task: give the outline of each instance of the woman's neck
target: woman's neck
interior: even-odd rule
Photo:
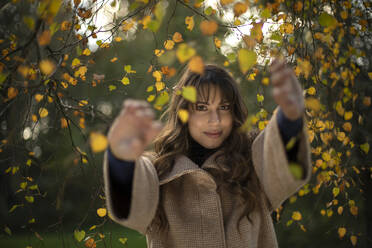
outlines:
[[[197,142],[191,137],[190,138],[190,146],[187,155],[193,162],[200,166],[205,162],[205,160],[218,150],[220,148],[209,149],[204,147]]]

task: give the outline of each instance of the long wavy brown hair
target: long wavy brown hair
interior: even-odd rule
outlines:
[[[194,73],[187,68],[179,81],[174,88],[176,92],[186,86],[194,86],[197,90],[198,98],[201,97],[208,100],[210,87],[218,87],[222,93],[224,98],[230,103],[233,122],[233,126],[230,134],[220,147],[221,153],[215,158],[215,162],[218,166],[219,170],[209,171],[213,176],[220,179],[224,183],[218,188],[224,187],[233,193],[240,196],[241,202],[245,208],[240,220],[246,215],[250,221],[249,214],[255,209],[257,202],[257,196],[256,194],[258,185],[252,162],[251,149],[252,142],[259,132],[253,131],[247,133],[241,132],[239,128],[243,125],[248,115],[248,111],[244,103],[237,84],[230,74],[226,70],[214,65],[206,65],[203,74]],[[183,98],[182,95],[174,93],[172,96],[169,107],[161,117],[165,120],[165,126],[154,142],[155,156],[154,165],[157,171],[159,178],[161,178],[171,171],[176,157],[182,154],[188,154],[190,147],[190,136],[187,123],[183,123],[178,117],[179,110],[184,109],[188,110],[191,103]],[[154,222],[162,229],[166,228],[168,223],[160,200],[157,214]],[[207,96],[203,95],[207,91]]]

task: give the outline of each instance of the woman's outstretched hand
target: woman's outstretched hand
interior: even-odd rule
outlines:
[[[115,157],[124,160],[132,161],[137,159],[160,131],[162,127],[161,123],[158,121],[154,121],[155,114],[148,103],[144,101],[134,100],[125,100],[121,111],[110,128],[108,135],[108,140],[111,151]]]
[[[281,59],[275,59],[270,67],[271,78],[270,79],[273,86],[273,97],[275,101],[280,107],[287,118],[291,120],[295,120],[299,118],[303,115],[305,107],[304,106],[304,99],[301,86],[292,68],[286,65],[285,61]]]

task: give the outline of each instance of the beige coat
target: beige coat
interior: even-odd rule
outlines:
[[[213,162],[216,153],[206,160],[201,168],[185,156],[178,157],[170,174],[160,180],[149,158],[142,157],[137,160],[135,166],[130,212],[128,218],[120,219],[114,210],[114,204],[108,171],[107,159],[105,159],[104,168],[105,191],[108,209],[113,220],[125,226],[138,231],[146,236],[148,248],[187,248],[273,248],[278,246],[271,216],[271,212],[282,204],[289,197],[299,190],[309,179],[311,172],[310,150],[305,125],[299,136],[300,140],[297,159],[306,170],[306,179],[296,181],[289,170],[286,154],[274,115],[265,129],[255,139],[252,147],[253,163],[262,188],[260,203],[260,207],[251,214],[252,223],[246,218],[239,222],[240,234],[236,228],[242,209],[235,196],[223,189],[217,194],[215,180],[208,172],[202,169],[217,167]],[[169,225],[168,236],[161,232],[152,232],[150,227],[156,212],[159,201],[159,186],[162,186],[162,202]]]

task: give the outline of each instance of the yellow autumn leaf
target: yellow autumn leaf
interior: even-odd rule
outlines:
[[[107,138],[102,134],[101,133],[93,132],[91,133],[90,134],[90,145],[93,152],[96,153],[101,152],[105,150],[108,144]]]
[[[264,101],[264,96],[260,94],[257,94],[257,101],[260,103]]]
[[[221,48],[221,40],[219,40],[216,36],[214,39],[214,43],[216,47],[217,48]]]
[[[124,76],[121,81],[124,85],[126,85],[130,84],[130,82],[129,78]]]
[[[40,102],[43,98],[44,96],[40,94],[36,94],[34,97],[37,102]]]
[[[371,104],[371,97],[364,97],[363,100],[363,105],[367,106],[368,108]]]
[[[175,32],[173,35],[172,40],[176,43],[182,42],[183,40],[182,36],[179,32]]]
[[[32,116],[32,121],[35,122],[37,121],[37,117],[34,113]]]
[[[350,120],[352,118],[353,114],[353,112],[351,111],[347,111],[346,113],[345,111],[344,118],[346,120]]]
[[[225,5],[229,4],[235,1],[233,0],[220,0],[220,2],[222,6]]]
[[[259,121],[258,126],[260,131],[261,130],[262,131],[266,126],[265,121]]]
[[[268,84],[269,86],[269,81],[270,81],[268,77],[264,77],[261,82],[262,82],[262,84],[267,86]]]
[[[189,115],[188,111],[184,109],[180,109],[178,113],[178,116],[180,120],[184,123],[186,123],[188,121]]]
[[[80,61],[78,58],[74,58],[71,65],[72,67],[73,68],[74,68],[80,65],[81,62]]]
[[[248,10],[248,8],[247,4],[246,4],[242,2],[239,2],[235,4],[233,9],[235,17],[238,17],[243,14]]]
[[[8,98],[9,100],[15,98],[18,94],[18,89],[17,89],[13,87],[9,87],[7,93]]]
[[[310,95],[315,95],[316,93],[316,89],[313,87],[309,87],[311,88],[307,89],[307,93]]]
[[[300,212],[298,211],[294,211],[292,215],[292,219],[296,221],[300,221],[302,218],[302,216]]]
[[[243,74],[245,74],[252,66],[256,64],[257,59],[257,55],[254,51],[245,49],[240,49],[238,52],[238,60],[240,69]]]
[[[371,80],[372,80],[372,72],[368,72],[368,75]]]
[[[341,240],[345,235],[346,233],[346,228],[342,227],[340,227],[339,229],[338,227],[338,233]]]
[[[44,118],[44,117],[48,116],[48,110],[44,108],[40,108],[39,110],[39,114],[40,118]]]
[[[82,107],[88,104],[88,101],[86,100],[82,100],[80,101],[79,101],[78,105]]]
[[[341,206],[339,206],[337,210],[337,211],[340,216],[343,212],[343,207]]]
[[[356,246],[357,240],[357,236],[353,235],[350,237],[350,240],[353,246]]]
[[[315,98],[311,97],[305,99],[305,105],[307,108],[312,110],[316,112],[319,112],[321,107],[319,100]]]
[[[80,66],[78,70],[75,71],[74,76],[76,77],[80,77],[78,76],[83,77],[84,77],[87,71],[87,67],[85,66]]]
[[[162,72],[157,70],[153,72],[152,75],[156,80],[157,82],[161,81],[162,77]]]
[[[334,197],[338,197],[336,196],[340,193],[340,189],[338,187],[334,187],[332,191]]]
[[[199,27],[203,35],[210,36],[216,33],[216,32],[218,28],[218,24],[214,21],[209,21],[205,20],[201,22]]]
[[[118,59],[119,58],[115,57],[111,59],[110,62],[113,63],[117,61]]]
[[[87,48],[83,50],[82,54],[86,56],[89,56],[91,54],[91,50],[90,52],[89,48]]]
[[[39,65],[39,67],[42,73],[48,76],[49,75],[53,73],[56,67],[54,63],[50,60],[46,59],[47,60],[42,60]]]
[[[51,32],[48,30],[46,30],[42,32],[38,37],[38,42],[40,46],[44,46],[49,44],[51,40]]]
[[[117,42],[121,42],[122,40],[122,38],[120,37],[115,37],[114,41],[115,40]]]
[[[159,91],[163,90],[165,88],[165,84],[166,83],[162,82],[159,81],[155,83],[156,90]]]
[[[155,48],[154,53],[157,57],[159,57],[163,54],[164,54],[165,51],[162,49],[158,50],[160,49],[156,49]]]
[[[175,44],[176,43],[172,40],[167,40],[164,42],[164,46],[166,50],[172,50]]]
[[[103,217],[106,216],[107,212],[107,209],[105,208],[100,208],[98,209],[97,210],[97,214],[99,217]]]
[[[290,23],[283,23],[280,27],[280,32],[283,34],[293,34],[294,30],[294,26]]]
[[[151,94],[153,95],[149,95],[147,98],[147,101],[150,102],[151,102],[155,99],[155,95]]]
[[[176,53],[176,55],[180,63],[183,63],[187,61],[196,54],[196,52],[194,48],[190,47],[186,44],[185,43],[181,43],[180,45],[179,43]]]
[[[345,122],[342,127],[343,127],[344,130],[348,132],[351,132],[352,128],[352,124],[349,122]]]
[[[187,29],[191,31],[193,30],[195,24],[193,16],[187,16],[185,19],[185,24],[187,25]]]
[[[60,119],[61,124],[61,128],[67,128],[68,127],[68,123],[66,119],[66,117],[65,119],[64,117]]]
[[[190,70],[191,71],[195,73],[202,74],[204,73],[204,63],[201,57],[199,56],[194,56],[190,61],[188,65],[188,66]]]
[[[34,201],[34,197],[32,196],[25,196],[26,201],[30,203],[33,203]]]

